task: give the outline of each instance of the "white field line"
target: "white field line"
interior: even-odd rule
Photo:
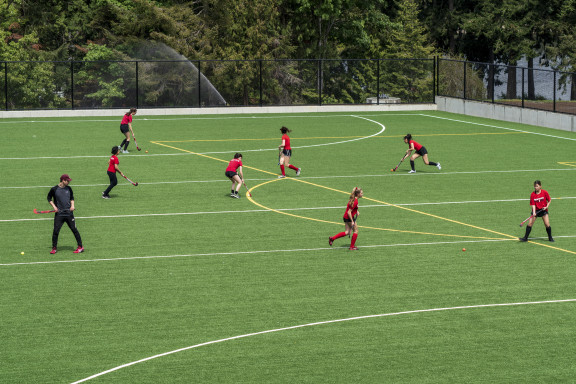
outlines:
[[[570,138],[552,135],[534,132],[518,129],[503,127],[489,124],[473,122],[443,117],[425,114],[418,114],[422,116],[433,118],[450,121],[454,122],[463,123],[481,126],[500,129],[517,132],[542,136],[560,139],[568,140],[572,141],[576,141],[576,138]]]
[[[83,263],[108,262],[140,260],[163,259],[201,257],[236,256],[281,253],[303,252],[340,251],[348,251],[347,247],[334,246],[336,247],[305,248],[303,249],[287,249],[271,250],[249,251],[227,252],[202,253],[192,254],[161,255],[141,256],[110,258],[88,259],[55,260],[28,262],[2,263],[0,267],[35,265],[60,264]],[[514,238],[507,238],[505,239],[494,239],[472,240],[432,242],[410,243],[385,244],[377,245],[364,245],[358,248],[381,248],[385,247],[389,248],[402,247],[442,245],[458,245],[474,243],[500,242],[513,241],[519,241]],[[566,236],[553,236],[556,238],[575,238],[576,235],[568,235]],[[529,240],[547,240],[547,238],[534,237]]]
[[[76,219],[97,219],[146,217],[169,216],[201,215],[222,214],[257,213],[274,213],[266,209],[255,209],[253,210],[210,211],[208,212],[181,212],[161,213],[139,214],[112,215],[90,216],[76,216]],[[464,204],[489,204],[496,203],[517,202],[521,201],[528,202],[528,199],[507,199],[505,200],[469,201],[441,202],[407,203],[397,203],[396,206],[416,206],[439,205]],[[278,211],[306,211],[315,210],[342,209],[342,206],[327,206],[323,207],[313,207],[291,208],[287,208],[275,209]],[[16,219],[1,219],[0,222],[44,221],[53,219],[52,215],[45,218],[41,217],[36,218]],[[369,208],[392,208],[387,204],[371,204],[361,206],[362,209]],[[557,200],[576,199],[576,197],[558,197],[551,200]]]
[[[292,330],[301,328],[332,324],[352,321],[387,317],[412,314],[416,314],[436,312],[486,308],[511,307],[532,305],[566,303],[576,302],[576,299],[557,299],[555,300],[535,301],[527,302],[499,303],[471,305],[448,307],[433,308],[378,314],[368,315],[309,323],[273,329],[219,339],[206,342],[162,353],[124,364],[93,375],[74,382],[71,384],[79,384],[118,370],[149,361],[158,358],[193,349],[218,343],[266,334]]]
[[[564,169],[544,169],[522,170],[481,171],[444,172],[440,173],[421,173],[411,174],[401,172],[371,175],[347,175],[325,176],[299,177],[299,179],[307,180],[328,179],[355,178],[355,179],[367,177],[388,177],[407,176],[411,177],[424,176],[445,176],[465,174],[487,174],[533,172],[548,172],[552,171],[565,172],[576,172],[576,167]],[[229,180],[220,179],[218,180],[193,180],[171,181],[147,182],[139,182],[139,185],[152,185],[175,184],[211,183],[230,183]],[[0,186],[0,190],[5,189],[22,189],[45,188],[50,188],[54,185],[44,185],[40,186]],[[95,187],[108,186],[109,183],[73,185],[74,188],[89,187]],[[252,182],[259,181],[266,181],[273,180],[273,178],[258,178],[256,179],[244,179]],[[131,185],[127,183],[117,185],[118,187]]]

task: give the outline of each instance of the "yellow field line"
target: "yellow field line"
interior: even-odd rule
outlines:
[[[365,197],[364,199],[386,205],[431,217],[461,225],[500,235],[512,239],[516,239],[516,237],[511,235],[505,234],[495,231],[450,219],[409,208]],[[262,205],[249,198],[250,201],[256,205],[268,210],[286,215],[325,223],[338,224],[338,223],[300,216],[276,210]],[[214,160],[226,163],[229,161],[175,147],[171,146],[155,141],[151,141],[151,143],[163,146]],[[321,188],[341,193],[348,195],[350,193],[299,179],[289,178],[289,179]],[[564,249],[546,244],[529,241],[529,243],[549,248],[576,255],[576,252]],[[472,237],[470,236],[446,235],[429,233],[405,231],[409,233],[443,236],[464,237]],[[245,166],[247,168],[268,174],[275,175],[275,173],[252,167]],[[389,231],[393,231],[402,232],[404,231],[379,228],[375,228],[360,226],[358,227]],[[287,179],[277,179],[262,183],[251,189],[273,182]],[[483,239],[492,239],[494,238],[477,237],[473,237]]]
[[[558,162],[558,164],[569,166],[576,167],[576,162]]]

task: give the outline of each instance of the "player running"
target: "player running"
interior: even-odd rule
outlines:
[[[133,116],[137,113],[137,108],[130,108],[130,110],[123,116],[120,127],[121,132],[125,135],[125,139],[122,142],[117,148],[127,155],[129,153],[127,149],[130,142],[130,132],[132,132],[133,137],[134,135],[132,124],[131,126]],[[122,150],[122,146],[124,149]]]
[[[345,226],[345,231],[341,232],[334,236],[329,238],[329,245],[332,246],[333,242],[337,239],[349,235],[352,231],[353,233],[351,241],[350,250],[359,250],[355,245],[357,239],[358,233],[358,228],[356,222],[357,218],[359,214],[358,209],[358,199],[363,197],[363,190],[357,187],[355,187],[350,196],[343,219]]]
[[[242,154],[236,153],[233,158],[229,163],[227,169],[226,167],[225,175],[231,180],[232,184],[231,190],[230,197],[237,198],[241,198],[238,192],[241,187],[244,178],[243,173],[242,166],[243,168],[242,159]]]
[[[125,176],[118,167],[119,161],[117,155],[119,152],[119,147],[114,146],[111,151],[112,156],[110,157],[107,172],[110,182],[110,184],[106,190],[102,192],[102,198],[106,199],[110,199],[109,192],[118,184],[116,172],[120,173],[123,178]]]
[[[526,231],[524,237],[518,238],[522,243],[527,241],[537,217],[542,217],[548,236],[549,242],[554,242],[550,225],[549,218],[548,208],[550,204],[551,200],[549,193],[545,190],[542,189],[541,181],[537,179],[534,183],[534,192],[531,193],[530,200],[530,205],[532,209],[531,217],[526,227]]]
[[[285,171],[285,165],[292,169],[296,171],[296,176],[299,176],[301,172],[301,168],[298,168],[290,164],[290,159],[292,155],[292,151],[290,143],[290,139],[287,133],[292,132],[287,127],[283,126],[280,130],[282,134],[282,142],[279,147],[279,163],[282,175],[278,176],[280,178],[286,178]]]
[[[418,143],[412,140],[412,134],[408,134],[404,137],[404,141],[409,147],[406,152],[406,156],[409,156],[412,151],[416,151],[410,158],[411,171],[408,173],[416,173],[414,164],[414,160],[421,156],[422,156],[423,160],[426,165],[436,166],[441,171],[441,167],[440,163],[433,162],[428,160],[428,153],[425,147]]]
[[[51,188],[47,196],[48,201],[55,211],[53,232],[52,239],[52,249],[49,254],[55,254],[57,251],[57,244],[60,230],[64,223],[68,225],[74,235],[77,242],[77,249],[72,253],[80,253],[84,251],[80,234],[76,227],[75,220],[73,212],[75,209],[74,197],[73,192],[69,184],[72,181],[68,174],[61,175],[59,184],[58,184]]]

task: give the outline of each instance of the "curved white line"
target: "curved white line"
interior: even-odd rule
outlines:
[[[367,139],[378,135],[384,132],[386,128],[383,124],[378,122],[361,116],[351,115],[344,115],[342,116],[353,117],[363,119],[381,126],[381,130],[374,134],[367,136],[352,139],[343,141],[319,144],[303,146],[293,147],[298,149],[332,145],[353,142],[355,141]],[[249,152],[272,151],[276,151],[278,148],[269,148],[271,149],[265,148],[267,149],[243,150],[228,151],[216,152],[204,152],[198,154],[221,154],[233,152]]]
[[[248,337],[271,333],[313,326],[329,324],[355,320],[410,314],[465,309],[497,307],[541,304],[571,302],[576,302],[576,299],[566,299],[562,300],[554,300],[527,302],[486,304],[482,305],[459,306],[406,311],[382,314],[361,316],[349,318],[317,322],[304,324],[281,328],[246,334],[207,342],[186,347],[167,352],[124,364],[71,383],[72,384],[82,383],[115,371],[154,359],[204,346]]]

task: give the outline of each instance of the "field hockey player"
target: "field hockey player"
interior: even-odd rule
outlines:
[[[110,197],[109,193],[118,183],[116,172],[120,173],[124,177],[125,177],[118,167],[119,161],[117,156],[119,151],[119,147],[114,146],[116,147],[112,147],[111,154],[109,161],[107,172],[110,182],[110,184],[106,190],[102,192],[102,198],[109,199]]]
[[[296,171],[296,176],[299,176],[301,172],[301,168],[296,167],[290,164],[290,159],[292,155],[292,151],[290,142],[290,138],[287,134],[292,131],[284,126],[280,128],[282,134],[281,143],[278,148],[279,148],[279,162],[281,173],[282,174],[277,177],[281,178],[285,178],[285,166],[287,166],[295,171]]]
[[[421,156],[422,156],[423,160],[426,165],[435,166],[441,171],[441,167],[440,163],[433,162],[428,160],[428,152],[424,146],[414,141],[411,134],[407,134],[404,138],[404,142],[410,146],[406,152],[406,156],[409,156],[414,150],[415,152],[410,158],[411,171],[408,173],[415,173],[415,167],[414,160]]]
[[[120,129],[121,133],[126,137],[118,147],[119,150],[126,154],[129,153],[127,149],[130,142],[130,131],[134,137],[132,125],[132,120],[133,116],[137,113],[137,108],[130,108],[130,110],[124,114],[120,125]]]
[[[242,185],[244,177],[243,178],[242,161],[242,154],[236,153],[233,158],[229,163],[226,169],[225,174],[229,179],[232,183],[230,197],[237,198],[241,198],[238,192]]]
[[[339,233],[332,237],[329,237],[329,245],[332,246],[333,242],[337,239],[353,233],[349,250],[359,250],[355,245],[357,239],[358,233],[358,228],[356,222],[357,218],[359,214],[358,209],[358,199],[363,197],[363,191],[361,188],[355,187],[351,194],[348,202],[346,208],[343,218],[345,225],[345,231]]]
[[[531,194],[530,199],[530,204],[532,211],[526,228],[524,237],[518,238],[522,242],[527,242],[532,229],[532,227],[535,222],[537,217],[542,217],[545,226],[549,241],[554,242],[550,225],[548,210],[551,200],[549,193],[545,190],[542,189],[542,185],[540,180],[536,180],[534,183],[534,190]]]

